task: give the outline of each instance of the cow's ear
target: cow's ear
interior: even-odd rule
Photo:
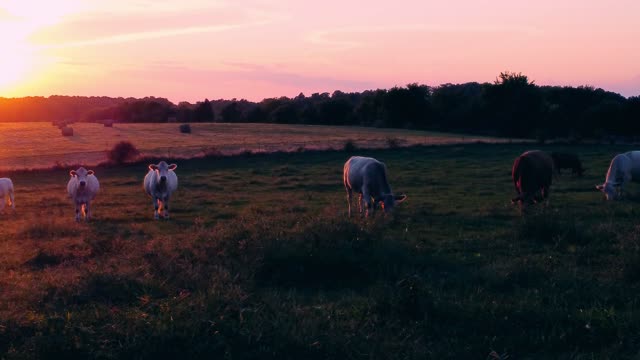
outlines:
[[[596,185],[596,187],[595,185],[596,189],[601,191],[605,188],[604,187],[603,185]]]
[[[76,171],[75,170],[71,170],[70,172],[70,176],[76,176]]]
[[[87,175],[94,175],[94,171],[93,170],[89,170],[87,173]]]
[[[157,165],[153,164],[151,164],[147,167],[150,168],[148,169],[153,171],[157,170],[158,166],[157,168]]]
[[[399,195],[395,195],[394,198],[394,205],[398,205],[399,204],[407,199],[407,196],[403,194]]]
[[[168,169],[171,170],[175,170],[177,168],[177,164],[172,164],[170,165],[169,165]]]

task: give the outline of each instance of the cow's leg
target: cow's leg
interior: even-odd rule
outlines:
[[[369,193],[364,191],[363,190],[362,197],[362,205],[365,209],[365,217],[368,217],[371,211],[372,205],[371,197]]]
[[[76,202],[75,205],[75,221],[78,222],[80,221],[80,215],[82,204],[80,202]]]
[[[348,216],[351,217],[351,210],[353,193],[352,189],[348,188],[350,187],[345,187],[347,192],[348,210]]]
[[[152,201],[154,208],[154,219],[156,219],[156,221],[159,217],[159,201],[158,197],[154,196],[152,197]]]
[[[3,212],[4,211],[5,203],[6,200],[4,198],[3,196],[2,201],[0,201],[0,212]]]
[[[547,207],[549,206],[549,197],[550,187],[548,186],[544,186],[542,189],[542,198],[544,202],[544,206]]]
[[[169,197],[167,196],[163,198],[162,203],[163,217],[166,219],[170,218],[169,217]]]
[[[12,209],[15,210],[14,193],[15,192],[11,191],[9,193],[10,204]]]
[[[90,220],[91,216],[91,212],[90,203],[91,202],[87,201],[84,208],[85,210],[85,219],[86,221]]]

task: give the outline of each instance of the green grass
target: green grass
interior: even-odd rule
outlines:
[[[153,221],[152,205],[140,186],[147,164],[94,169],[103,187],[93,207],[95,221],[75,224],[73,207],[64,196],[68,170],[11,173],[16,189],[17,211],[0,216],[0,358],[225,358],[324,359],[328,358],[449,359],[486,358],[492,349],[513,359],[620,359],[637,357],[640,328],[640,271],[639,185],[629,185],[630,199],[607,204],[593,186],[602,182],[612,155],[629,149],[610,146],[541,146],[542,150],[567,150],[579,153],[588,172],[582,179],[567,174],[555,179],[548,209],[537,208],[524,219],[510,202],[514,192],[509,170],[515,157],[528,148],[523,145],[480,144],[357,151],[386,162],[392,188],[409,196],[392,217],[379,214],[370,219],[346,218],[346,195],[341,182],[342,165],[349,155],[344,152],[311,152],[178,161],[179,188],[172,201],[170,221]]]

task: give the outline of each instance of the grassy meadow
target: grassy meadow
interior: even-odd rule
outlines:
[[[424,144],[448,144],[479,141],[503,142],[508,140],[478,136],[469,136],[445,133],[364,127],[264,124],[196,123],[190,124],[192,133],[180,133],[178,123],[154,123],[116,124],[112,127],[105,127],[101,124],[91,123],[75,123],[70,125],[74,132],[73,136],[62,136],[60,130],[50,123],[39,122],[29,123],[0,123],[0,169],[48,168],[54,165],[82,163],[93,165],[106,161],[105,152],[121,141],[128,141],[134,144],[144,156],[194,157],[213,153],[236,154],[247,151],[262,152],[309,150],[343,148],[347,140],[362,148],[386,147],[391,143],[397,146]]]
[[[180,186],[173,198],[171,220],[153,221],[151,200],[141,190],[146,164],[94,168],[102,187],[94,206],[94,221],[75,224],[73,207],[65,196],[68,170],[8,172],[16,187],[16,212],[0,215],[0,358],[100,358],[351,359],[619,359],[640,357],[640,186],[630,185],[628,200],[607,204],[593,186],[602,182],[612,155],[630,149],[613,146],[534,146],[539,149],[576,151],[588,170],[582,179],[566,174],[555,179],[549,207],[522,218],[509,200],[515,194],[509,172],[515,157],[532,146],[501,144],[471,144],[356,151],[361,155],[374,156],[387,164],[392,190],[409,195],[393,216],[347,217],[346,195],[342,183],[342,165],[352,153],[335,151],[264,154],[177,161]]]

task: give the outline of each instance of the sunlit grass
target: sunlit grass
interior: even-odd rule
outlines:
[[[180,133],[178,124],[116,124],[112,127],[91,123],[75,123],[70,125],[73,129],[73,136],[62,136],[59,129],[50,123],[0,123],[0,169],[31,168],[47,168],[59,163],[66,164],[82,163],[90,165],[98,164],[106,159],[105,152],[121,141],[130,141],[146,156],[192,157],[215,152],[228,154],[246,151],[259,152],[288,151],[334,148],[342,149],[346,141],[352,141],[359,147],[373,147],[384,148],[390,145],[435,144],[482,141],[502,141],[498,139],[440,133],[403,130],[351,127],[262,124],[225,124],[221,123],[191,124],[192,133]]]
[[[634,334],[640,332],[640,266],[640,235],[636,200],[606,203],[592,185],[603,179],[611,153],[622,151],[620,147],[573,147],[590,171],[582,178],[565,175],[554,180],[549,209],[538,208],[526,219],[509,203],[514,191],[509,173],[513,159],[527,148],[521,145],[460,145],[452,146],[359,151],[386,162],[392,188],[409,196],[394,216],[346,217],[346,195],[341,182],[342,165],[349,155],[341,151],[264,155],[179,161],[180,187],[173,197],[172,220],[153,221],[151,202],[140,188],[147,164],[94,169],[101,182],[101,192],[94,203],[94,221],[75,224],[73,207],[63,193],[68,174],[65,170],[10,174],[16,186],[16,212],[0,215],[0,357],[134,358],[362,358],[486,358],[493,351],[515,358],[633,358],[637,352]],[[640,187],[632,184],[628,192],[637,194]]]

